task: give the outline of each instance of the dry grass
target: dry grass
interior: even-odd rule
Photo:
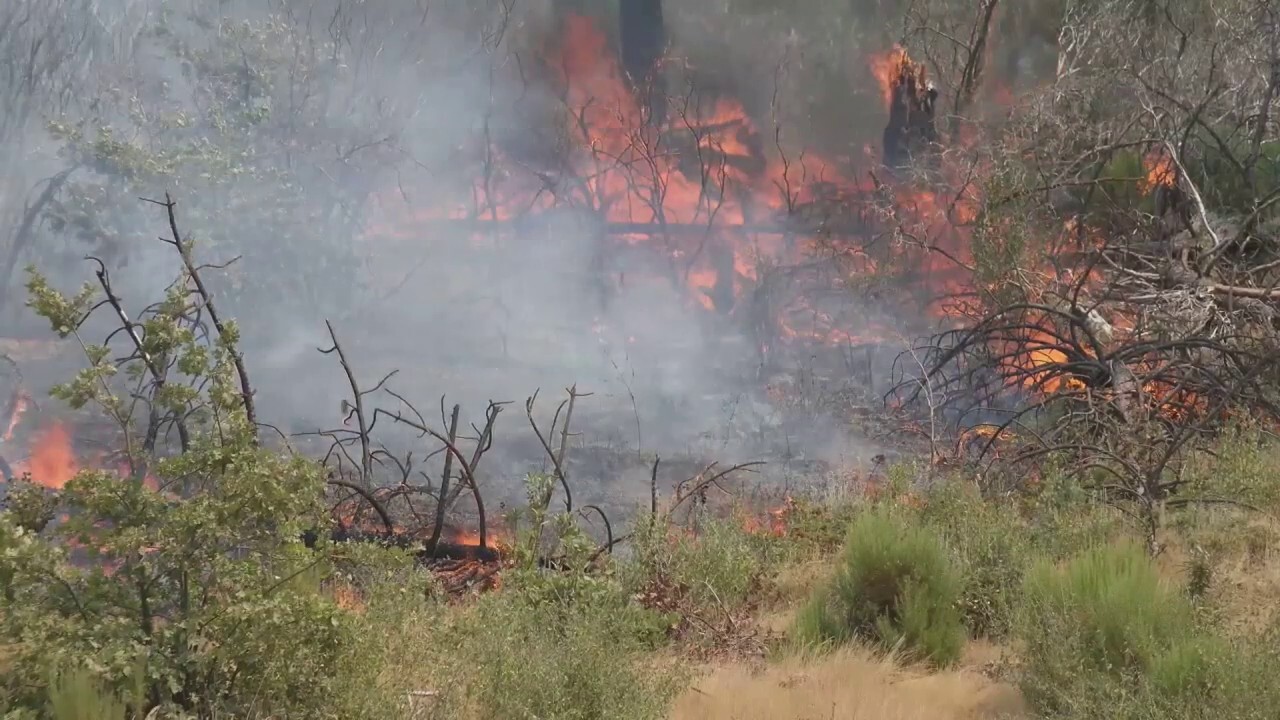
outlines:
[[[678,699],[670,716],[671,720],[820,720],[837,717],[847,720],[969,720],[1025,717],[1025,709],[1017,689],[991,681],[978,673],[962,671],[928,674],[898,668],[891,660],[879,658],[863,648],[849,648],[826,656],[796,656],[759,671],[735,665],[713,672]]]

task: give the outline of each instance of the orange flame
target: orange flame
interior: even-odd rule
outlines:
[[[968,226],[977,216],[972,184],[956,177],[955,186],[967,188],[960,197],[911,186],[896,187],[836,169],[850,162],[801,153],[785,157],[769,144],[736,98],[691,99],[673,109],[669,118],[652,118],[632,94],[604,33],[586,16],[568,15],[559,42],[545,54],[561,86],[566,128],[572,147],[567,173],[576,181],[548,192],[548,178],[522,171],[497,147],[475,148],[500,169],[467,183],[468,206],[416,208],[400,202],[401,193],[387,193],[377,198],[383,218],[371,224],[365,237],[406,238],[421,236],[420,223],[442,219],[504,221],[558,206],[579,207],[612,224],[651,227],[656,231],[614,235],[620,242],[648,245],[669,256],[687,302],[697,309],[728,314],[745,305],[738,302],[762,281],[760,267],[804,265],[820,253],[836,257],[851,275],[873,272],[881,262],[902,259],[917,280],[911,285],[934,296],[920,301],[928,317],[948,317],[968,311],[962,304],[938,302],[937,297],[973,293],[966,269],[972,266]],[[852,248],[859,243],[829,240],[761,226],[805,216],[804,209],[811,202],[863,212],[885,193],[894,199],[894,216],[887,220],[899,241],[877,250],[876,260]],[[863,328],[860,335],[804,300],[790,299],[771,305],[771,327],[777,337],[833,345],[882,341],[888,338]],[[888,104],[907,72],[921,81],[923,69],[899,46],[869,62]],[[491,230],[474,232],[471,244],[481,246]]]
[[[880,85],[886,108],[892,104],[896,86],[902,73],[912,68],[913,64],[905,49],[896,43],[890,51],[882,55],[873,56],[870,61],[872,73]]]
[[[1149,152],[1143,157],[1143,165],[1145,172],[1145,177],[1139,180],[1139,191],[1145,195],[1150,194],[1160,187],[1172,188],[1176,186],[1177,180],[1177,172],[1175,162],[1163,147]]]
[[[53,489],[60,489],[78,473],[79,469],[72,447],[70,434],[62,423],[56,422],[37,434],[32,446],[30,457],[21,470],[29,473],[34,483]]]

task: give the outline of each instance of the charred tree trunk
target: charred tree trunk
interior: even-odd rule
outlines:
[[[620,0],[619,25],[622,64],[632,86],[643,106],[649,108],[649,121],[657,125],[661,124],[667,114],[665,84],[658,64],[666,49],[666,39],[661,0]]]
[[[915,63],[904,53],[894,73],[890,104],[889,119],[883,134],[883,161],[888,168],[899,170],[912,166],[913,161],[927,155],[930,148],[937,143],[938,137],[935,122],[937,91],[926,78],[924,65]]]

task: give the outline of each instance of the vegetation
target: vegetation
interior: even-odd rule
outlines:
[[[902,649],[904,653],[942,666],[957,660],[963,645],[964,631],[959,611],[961,580],[940,540],[926,528],[906,522],[880,509],[859,517],[851,526],[833,583],[818,592],[798,617],[797,635],[800,640],[815,643],[843,643],[858,639],[873,641],[890,650]]]
[[[0,375],[0,720],[352,719],[971,718],[1262,720],[1280,708],[1280,290],[1280,5],[1256,0],[913,0],[668,2],[655,36],[672,49],[654,77],[612,77],[609,53],[647,34],[614,19],[655,16],[653,2],[351,0],[0,0],[0,327],[38,320],[83,362],[36,403],[23,379]],[[388,382],[411,369],[431,388],[492,359],[501,374],[545,363],[508,331],[588,326],[591,352],[630,314],[733,342],[656,347],[663,360],[695,355],[698,381],[755,351],[733,418],[764,395],[771,418],[745,432],[730,419],[714,445],[785,456],[785,488],[748,487],[759,464],[707,465],[687,480],[661,484],[648,433],[689,413],[674,401],[656,419],[625,378],[636,438],[587,471],[573,454],[608,420],[576,410],[577,385],[545,424],[533,393],[523,408],[543,467],[487,459],[505,402],[490,401],[480,421],[440,400],[440,428]],[[337,429],[275,427],[262,396],[320,396],[291,356],[324,329],[349,388]],[[88,429],[101,451],[73,447],[57,482],[19,443],[26,406]],[[808,457],[861,422],[907,457],[848,469],[821,492]],[[421,341],[395,371],[365,383],[332,319]],[[619,515],[645,493],[613,484],[620,456],[653,466],[641,510]],[[650,301],[617,309],[628,287],[660,286],[674,316]],[[665,84],[665,117],[648,117],[635,93]],[[565,19],[605,7],[611,19],[590,25]],[[494,496],[518,476],[526,492]]]

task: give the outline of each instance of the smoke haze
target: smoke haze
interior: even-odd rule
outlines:
[[[757,345],[740,318],[706,310],[717,287],[691,288],[673,274],[671,256],[616,241],[603,253],[599,227],[579,212],[543,213],[539,222],[491,233],[447,222],[462,208],[475,212],[477,183],[503,184],[515,173],[565,184],[564,92],[548,62],[563,38],[563,12],[551,0],[483,3],[374,0],[170,2],[158,0],[11,0],[0,12],[0,25],[26,17],[58,41],[36,56],[39,62],[0,82],[8,104],[0,121],[0,206],[13,273],[2,321],[16,337],[40,336],[21,300],[21,267],[33,262],[65,291],[93,277],[84,255],[101,257],[132,314],[161,297],[178,270],[162,210],[136,198],[175,194],[180,229],[196,241],[200,262],[238,261],[224,272],[207,271],[227,312],[239,320],[263,418],[292,433],[337,425],[347,388],[340,366],[316,350],[330,344],[323,321],[330,319],[367,387],[391,370],[400,370],[392,385],[434,419],[441,394],[463,405],[465,422],[478,422],[488,399],[517,401],[501,418],[498,443],[526,444],[523,399],[541,387],[540,420],[571,384],[596,395],[583,400],[574,421],[583,441],[634,453],[686,454],[730,461],[775,457],[858,463],[876,452],[868,442],[853,438],[821,410],[777,406],[766,392],[772,373],[801,366],[763,367]],[[860,152],[882,121],[849,10],[838,16],[852,39],[802,50],[797,38],[771,46],[725,42],[709,3],[667,9],[671,56],[688,60],[673,82],[739,100],[761,127],[778,124],[778,143]],[[813,134],[813,89],[838,72],[847,113],[838,138]],[[4,59],[14,68],[40,35],[31,30],[0,36]],[[73,170],[25,234],[21,223],[53,176]],[[830,392],[831,369],[804,357],[813,396]],[[768,25],[770,16],[743,14],[743,37]],[[596,26],[616,34],[616,9],[594,16]],[[63,369],[52,363],[31,381],[46,387]],[[85,330],[99,338],[114,326],[105,314]],[[817,15],[798,23],[826,25]]]

